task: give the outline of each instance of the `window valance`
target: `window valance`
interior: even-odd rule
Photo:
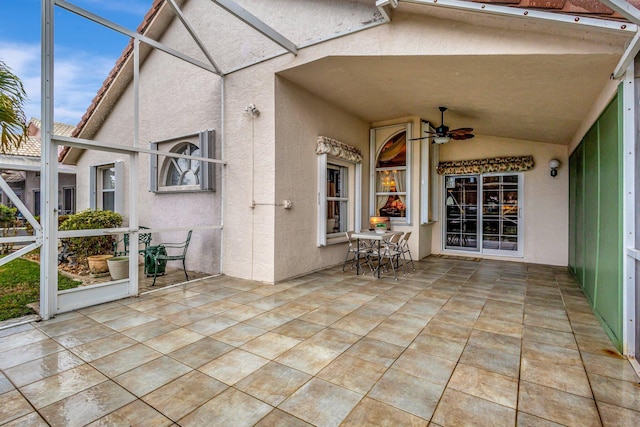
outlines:
[[[361,163],[363,159],[362,152],[357,148],[342,142],[323,136],[318,136],[316,150],[316,154],[327,154],[354,163]]]
[[[440,162],[437,169],[438,174],[442,175],[447,174],[489,173],[494,172],[526,171],[531,169],[535,166],[533,156],[528,156],[506,157],[500,157],[480,159],[453,161]]]

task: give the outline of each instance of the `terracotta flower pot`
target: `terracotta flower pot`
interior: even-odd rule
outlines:
[[[105,255],[98,255],[88,256],[87,259],[89,266],[90,274],[103,274],[109,271],[107,263],[107,259],[114,257],[110,253],[109,255],[103,254]]]

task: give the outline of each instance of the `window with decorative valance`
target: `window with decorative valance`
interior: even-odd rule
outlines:
[[[360,229],[361,168],[363,155],[359,149],[348,144],[323,136],[318,136],[315,152],[318,156],[318,246],[324,246],[331,243],[337,243],[344,240],[346,231]]]
[[[533,168],[535,164],[532,155],[526,156],[498,157],[490,158],[469,160],[447,161],[439,163],[437,170],[438,174],[443,175],[480,174],[488,173],[511,172],[518,172],[527,171]]]

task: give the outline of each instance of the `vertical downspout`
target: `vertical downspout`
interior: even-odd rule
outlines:
[[[636,265],[637,261],[634,255],[635,247],[635,232],[636,214],[635,210],[636,154],[635,150],[637,134],[636,102],[638,102],[635,77],[634,61],[632,61],[626,71],[623,82],[622,141],[622,214],[622,257],[623,261],[622,270],[623,285],[622,298],[623,312],[622,316],[623,322],[623,353],[632,359],[636,356],[636,333],[637,325],[636,312],[637,294],[638,290],[636,286]],[[639,368],[636,361],[636,369]]]
[[[43,230],[43,240],[41,250],[40,281],[40,315],[43,320],[47,320],[56,314],[58,285],[57,267],[57,150],[52,142],[53,124],[53,107],[54,41],[54,0],[42,0],[41,33],[41,91],[42,95],[41,106],[41,181],[40,185],[41,197],[41,223]]]
[[[224,235],[224,224],[225,202],[225,189],[226,163],[224,163],[222,167],[221,175],[220,214],[220,254],[219,258],[220,268],[220,274],[224,274]],[[225,84],[225,78],[224,74],[221,74],[221,102],[220,109],[221,113],[220,136],[220,159],[225,161]]]

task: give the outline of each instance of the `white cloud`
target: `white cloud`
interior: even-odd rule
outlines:
[[[116,58],[107,58],[103,56],[75,51],[68,54],[63,48],[56,52],[54,68],[54,120],[74,125],[78,123],[115,63]],[[39,44],[29,44],[7,43],[0,41],[0,57],[23,82],[29,98],[26,108],[27,117],[41,117],[40,48]]]

